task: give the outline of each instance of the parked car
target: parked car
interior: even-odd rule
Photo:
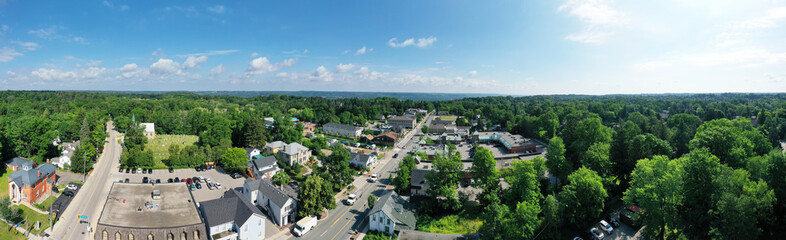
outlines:
[[[181,179],[181,182],[187,182],[186,179],[188,178],[185,178]]]
[[[198,172],[200,172],[204,170],[200,167],[195,167],[195,170]]]
[[[222,187],[220,183],[218,182],[214,182],[214,186],[219,189],[223,188]]]
[[[156,179],[155,182],[156,184],[161,183],[161,179]]]
[[[131,169],[130,168],[126,168],[125,171],[125,173],[130,173]]]
[[[602,231],[601,231],[596,228],[592,228],[591,227],[590,232],[593,236],[594,237],[598,239],[603,239],[605,236]]]
[[[317,218],[313,216],[307,216],[300,220],[296,223],[294,228],[293,229],[294,234],[299,237],[303,236],[306,233],[313,229],[317,223]]]
[[[121,166],[119,169],[119,173],[123,173],[123,169],[124,170]]]
[[[141,173],[143,174],[147,174],[147,169],[142,169]]]
[[[617,218],[609,216],[607,219],[607,223],[608,221],[613,227],[618,228],[620,225],[619,220],[618,222]]]
[[[200,181],[198,177],[193,177],[192,180],[194,182],[199,182]]]
[[[174,173],[174,169],[170,167],[169,169],[169,173]]]
[[[397,158],[398,157],[398,153],[394,154],[393,158]]]
[[[63,195],[67,196],[72,197],[74,196],[74,192],[69,190],[66,191],[65,192],[64,190]]]
[[[367,180],[370,182],[376,182],[378,177],[377,178],[377,174],[372,174],[370,178]]]
[[[186,180],[187,184],[193,184],[193,180],[190,178],[188,178],[183,180]]]
[[[149,181],[148,177],[143,177],[142,182],[143,183],[149,183]]]
[[[143,169],[141,168],[137,168],[137,172],[139,173],[143,173]]]
[[[77,186],[75,184],[71,183],[72,184],[68,184],[66,187],[66,189],[71,190],[76,190],[77,188]]]
[[[613,228],[607,221],[603,220],[601,220],[600,223],[601,228],[606,232],[608,233],[612,233],[613,232]]]
[[[351,206],[351,204],[352,206],[357,199],[357,196],[354,194],[350,194],[346,200],[346,204]]]
[[[196,183],[195,184],[195,185],[197,189],[201,189],[202,187],[202,185],[198,182]]]
[[[584,240],[580,237],[577,236],[572,239],[574,240]]]
[[[153,169],[148,169],[148,174],[153,174]]]
[[[208,189],[213,190],[215,188],[212,182],[208,182],[207,185]]]
[[[129,183],[129,178],[125,178],[124,183]]]
[[[242,175],[238,173],[234,173],[230,176],[234,179],[237,179],[242,177]]]
[[[132,169],[131,172],[132,174],[136,174],[137,172],[137,170],[136,169]]]
[[[174,182],[180,182],[180,181],[179,177],[175,177],[174,180]]]
[[[166,181],[169,183],[173,183],[173,179],[171,178],[170,178]]]

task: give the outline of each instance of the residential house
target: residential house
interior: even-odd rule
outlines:
[[[322,130],[325,134],[343,137],[350,138],[355,138],[360,136],[363,128],[361,127],[347,125],[335,123],[328,123],[324,125]]]
[[[34,164],[26,159],[18,158],[14,158],[9,162],[9,166],[14,165],[17,170],[8,175],[8,186],[10,199],[14,202],[19,202],[23,201],[30,204],[35,203],[40,197],[49,195],[56,182],[56,171],[57,167],[49,163],[45,163],[33,168]]]
[[[374,143],[378,145],[392,146],[395,145],[396,141],[398,140],[399,134],[394,132],[384,132],[374,137]]]
[[[71,160],[75,151],[75,148],[80,145],[80,141],[75,141],[77,142],[64,143],[60,146],[62,146],[61,156],[54,158],[53,158],[49,161],[54,165],[58,166],[60,168],[65,168],[67,164],[68,165],[70,166],[71,164]]]
[[[156,138],[155,125],[154,123],[140,123],[140,127],[141,125],[143,129],[143,135],[149,139],[154,139]]]
[[[351,153],[350,154],[350,164],[364,168],[369,168],[373,166],[377,160],[377,158],[376,154],[367,154],[359,152],[353,152]]]
[[[252,160],[252,157],[261,154],[260,150],[252,147],[245,147],[246,155],[247,155],[249,160]]]
[[[14,157],[14,158],[6,162],[7,169],[9,169],[13,171],[19,171],[19,169],[31,169],[34,167],[34,163],[26,159],[18,157]]]
[[[414,230],[417,222],[416,215],[416,209],[407,201],[393,191],[389,191],[378,199],[369,213],[368,218],[368,227],[369,231],[373,230],[390,234],[403,230]]]
[[[283,147],[287,144],[281,141],[273,141],[275,142],[270,142],[266,144],[265,148],[263,150],[264,153],[269,154],[277,154],[279,150],[283,148]]]
[[[415,125],[416,119],[412,117],[400,116],[395,116],[397,117],[389,118],[388,120],[388,124],[394,129],[400,130],[405,129],[414,129]]]
[[[431,170],[419,169],[413,169],[411,173],[410,187],[410,191],[413,196],[427,196],[426,190],[427,192],[429,185],[425,177]]]
[[[282,162],[286,163],[290,166],[294,166],[296,163],[301,165],[309,161],[311,155],[311,150],[304,146],[298,143],[294,142],[284,146],[283,148],[278,151],[279,158]]]
[[[246,198],[236,190],[232,189],[227,191],[222,198],[201,202],[200,205],[201,211],[206,223],[209,234],[210,240],[230,240],[253,239],[265,239],[265,218],[263,213]]]
[[[269,128],[274,126],[275,120],[274,118],[270,117],[266,118],[264,118],[265,123],[266,127],[268,127]]]
[[[297,185],[291,184],[280,187],[274,186],[270,179],[247,179],[244,184],[243,189],[243,195],[255,205],[261,207],[268,215],[272,219],[275,224],[282,226],[296,221],[297,209],[297,190],[293,189]]]
[[[316,123],[308,122],[302,122],[303,130],[303,136],[307,136],[307,134],[313,132],[316,128]]]
[[[261,155],[257,155],[251,158],[253,159],[249,163],[249,167],[251,168],[253,173],[256,178],[270,178],[274,175],[281,170],[278,166],[276,157],[270,156],[265,157]]]

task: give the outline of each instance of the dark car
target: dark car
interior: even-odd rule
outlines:
[[[122,167],[120,168],[119,169],[119,173],[122,173],[124,169]]]
[[[161,179],[157,179],[156,178],[155,183],[161,183]]]
[[[65,192],[64,190],[63,195],[67,196],[72,197],[74,196],[74,192],[69,190],[66,191]]]
[[[130,170],[130,168],[126,168],[125,171],[125,173],[130,173],[131,168]]]
[[[198,177],[195,177],[191,178],[193,182],[199,182],[199,178]]]
[[[201,169],[201,171],[206,171],[206,167],[204,166],[200,167]]]
[[[394,154],[393,158],[397,158],[398,157],[398,153]]]
[[[171,178],[170,178],[166,181],[169,183],[173,183],[173,179]]]
[[[188,178],[183,180],[187,180],[185,181],[189,184],[193,184],[193,182],[191,178]]]
[[[148,169],[148,174],[153,174],[153,169]]]
[[[170,173],[174,173],[174,169],[170,167],[169,170]]]
[[[129,183],[129,178],[125,178],[124,183]]]
[[[179,177],[175,177],[174,180],[174,182],[180,182],[180,178]]]
[[[202,187],[202,185],[198,182],[196,182],[195,185],[197,189],[201,189]]]
[[[242,177],[243,176],[238,173],[234,173],[230,176],[234,179],[237,179]]]
[[[201,172],[202,171],[201,167],[195,167],[195,169],[197,172]]]
[[[149,181],[148,177],[143,177],[142,182],[143,183],[149,183]]]
[[[143,169],[142,172],[142,174],[147,174],[147,169]]]
[[[136,174],[137,172],[137,170],[136,169],[132,169],[131,172],[132,174]]]

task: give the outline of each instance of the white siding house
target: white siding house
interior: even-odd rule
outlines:
[[[243,193],[247,198],[252,200],[252,203],[264,210],[276,225],[285,225],[296,221],[297,205],[297,194],[290,186],[278,187],[274,186],[270,180],[271,179],[249,179],[244,182]]]
[[[403,230],[414,230],[416,225],[416,213],[414,207],[407,201],[402,198],[393,191],[391,191],[380,197],[368,215],[369,231],[374,230],[391,234]]]
[[[216,240],[232,240],[263,239],[265,236],[265,222],[264,215],[258,209],[239,193],[235,190],[230,190],[225,193],[223,197],[218,199],[202,202],[200,206],[209,230],[209,239]]]

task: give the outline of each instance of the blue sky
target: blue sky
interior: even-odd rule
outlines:
[[[75,2],[0,0],[0,89],[29,90],[243,90],[247,91],[300,90],[489,93],[524,95],[539,94],[591,94],[717,92],[784,92],[786,83],[786,0],[673,0],[651,1],[589,0],[480,1],[145,1],[79,1]]]

